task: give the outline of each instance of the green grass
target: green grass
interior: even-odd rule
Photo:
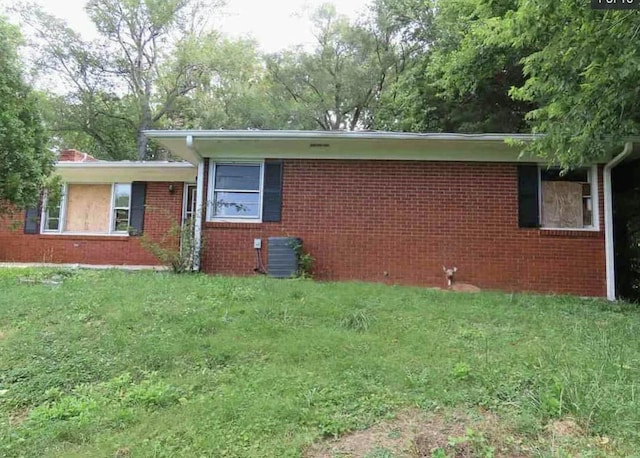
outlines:
[[[497,414],[526,441],[533,443],[551,420],[574,417],[590,436],[605,436],[611,440],[607,453],[624,455],[640,448],[640,311],[635,306],[572,298],[485,293],[468,296],[425,289],[354,283],[318,283],[308,280],[274,280],[261,277],[237,278],[110,271],[78,271],[66,277],[61,285],[20,283],[19,277],[43,278],[52,275],[44,270],[0,270],[0,456],[299,456],[311,442],[366,427],[410,407],[426,410],[483,408]]]

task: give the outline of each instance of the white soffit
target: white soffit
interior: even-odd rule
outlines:
[[[98,161],[100,162],[56,162],[56,172],[65,182],[80,183],[104,183],[140,181],[159,182],[167,181],[178,182],[194,182],[198,168],[187,162],[116,162]]]
[[[519,134],[454,134],[434,133],[428,134],[379,132],[268,131],[159,131],[145,131],[148,137],[156,141],[177,156],[194,163],[202,157],[234,159],[257,158],[355,159],[404,160],[469,161],[485,162],[544,161],[520,156],[520,148],[507,143],[508,139],[530,141],[535,136]]]

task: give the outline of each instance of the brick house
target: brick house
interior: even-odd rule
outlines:
[[[23,229],[10,231],[8,220],[0,230],[0,261],[152,265],[159,262],[139,245],[138,233],[161,238],[173,220],[194,217],[196,237],[204,246],[198,266],[207,273],[252,275],[256,266],[256,241],[262,246],[257,256],[268,256],[270,237],[300,237],[306,250],[315,258],[314,275],[320,280],[358,280],[443,287],[442,265],[457,267],[456,280],[488,289],[563,293],[615,298],[611,196],[611,169],[634,151],[630,143],[614,158],[564,174],[536,158],[521,157],[519,148],[505,142],[505,138],[531,139],[521,135],[415,134],[364,132],[220,131],[150,131],[146,134],[185,162],[151,163],[88,161],[74,154],[61,155],[57,170],[65,183],[64,197],[55,211],[28,210]]]

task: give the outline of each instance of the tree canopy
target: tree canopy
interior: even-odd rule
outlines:
[[[322,5],[312,15],[316,44],[309,48],[297,47],[265,55],[252,40],[226,38],[205,25],[208,17],[219,12],[216,0],[89,0],[87,10],[100,35],[96,40],[86,41],[63,22],[31,7],[24,16],[36,32],[37,68],[64,83],[64,89],[43,95],[43,112],[55,146],[83,148],[102,158],[155,158],[158,152],[141,133],[148,128],[375,129],[398,131],[499,132],[529,132],[545,134],[525,148],[565,165],[583,164],[602,157],[639,130],[638,87],[634,79],[640,65],[637,36],[640,18],[634,11],[593,11],[583,1],[505,0],[375,0],[356,22],[338,14],[331,4]]]
[[[21,65],[17,51],[20,37],[19,30],[0,16],[0,165],[0,215],[15,206],[23,208],[37,203],[41,189],[45,184],[53,166],[53,155],[45,148],[46,138],[37,103],[37,97],[25,82],[21,73]]]
[[[595,11],[580,0],[553,2],[543,0],[443,0],[438,3],[441,28],[449,34],[444,42],[435,41],[427,74],[433,78],[433,84],[446,97],[477,97],[488,91],[496,112],[506,108],[508,117],[499,121],[500,126],[510,125],[509,117],[524,115],[527,129],[542,136],[525,147],[534,154],[545,156],[566,166],[588,163],[603,157],[639,130],[638,87],[636,78],[640,63],[638,35],[640,17],[633,11]],[[492,85],[501,90],[496,92],[491,89]]]
[[[73,133],[72,139],[85,138],[85,142],[99,150],[97,155],[117,159],[134,157],[138,159],[153,158],[156,151],[149,149],[144,130],[160,126],[181,99],[210,81],[216,69],[215,53],[210,52],[220,38],[205,26],[207,15],[216,10],[215,1],[193,0],[90,0],[87,5],[87,11],[99,34],[98,39],[86,41],[62,21],[31,5],[22,11],[26,22],[32,26],[37,37],[38,67],[54,74],[66,84],[67,92],[61,97],[54,97],[51,103],[51,129],[61,134]]]

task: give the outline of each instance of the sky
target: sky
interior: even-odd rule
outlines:
[[[225,16],[213,22],[217,29],[233,37],[253,36],[264,52],[273,52],[299,44],[309,46],[314,40],[308,19],[309,13],[325,1],[322,0],[226,0]],[[85,0],[34,0],[49,12],[66,20],[77,31],[89,38],[95,33],[84,11]],[[333,2],[338,12],[354,19],[364,16],[371,0],[337,0]],[[23,0],[0,0],[0,10],[22,1]]]

